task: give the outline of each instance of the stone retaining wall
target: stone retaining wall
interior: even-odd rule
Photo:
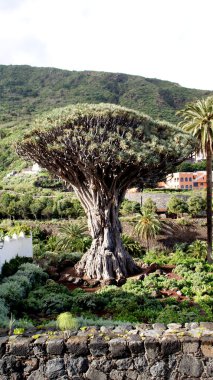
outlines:
[[[183,328],[178,324],[171,324],[166,328],[163,324],[145,325],[140,325],[133,329],[129,324],[119,327],[105,328],[89,327],[71,332],[69,338],[60,333],[46,333],[35,336],[20,336],[0,337],[0,380],[19,380],[23,379],[34,380],[55,379],[66,380],[70,379],[77,380],[159,380],[185,380],[206,379],[213,380],[213,323],[190,323]]]

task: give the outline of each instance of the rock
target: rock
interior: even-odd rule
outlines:
[[[139,373],[137,371],[131,370],[127,370],[126,373],[126,378],[129,380],[137,380],[138,378]]]
[[[151,375],[155,377],[155,378],[159,378],[161,377],[165,378],[166,366],[165,362],[163,361],[159,361],[151,367],[150,370]]]
[[[213,322],[200,322],[200,327],[208,330],[213,330]]]
[[[64,347],[64,340],[62,339],[52,339],[47,342],[47,353],[50,355],[61,355],[63,353]]]
[[[121,286],[125,284],[126,282],[126,278],[121,278],[117,280],[117,286]]]
[[[86,372],[87,371],[89,367],[88,363],[88,359],[83,357],[75,358],[67,356],[66,364],[68,376],[72,378],[73,380],[73,376],[77,376],[82,374]]]
[[[102,372],[97,370],[93,368],[89,368],[87,372],[86,373],[86,378],[89,380],[107,380],[107,375]]]
[[[145,277],[145,275],[144,274],[140,274],[137,279],[141,281],[143,281]]]
[[[179,371],[182,375],[186,375],[189,377],[191,377],[200,378],[202,374],[203,370],[203,366],[201,360],[190,355],[183,355],[183,356],[180,361],[179,367]]]
[[[201,350],[204,356],[209,358],[213,358],[213,337],[203,337],[201,340]]]
[[[120,359],[116,360],[116,365],[118,370],[122,370],[133,369],[133,362],[132,358],[126,358],[124,359]]]
[[[144,342],[145,350],[147,359],[149,360],[153,360],[157,358],[159,356],[160,350],[160,345],[157,339],[147,337]]]
[[[123,380],[125,375],[125,371],[120,371],[113,369],[110,373],[109,375],[111,380]]]
[[[30,374],[33,371],[37,370],[38,368],[39,363],[37,358],[33,358],[26,360],[24,364],[25,364],[24,372],[25,376]]]
[[[83,285],[84,281],[82,278],[78,277],[77,277],[75,278],[74,279],[72,282],[74,284],[72,285],[79,286]]]
[[[108,353],[109,347],[107,342],[102,339],[98,338],[95,338],[90,341],[89,348],[90,351],[93,356],[99,356],[106,355]]]
[[[111,339],[109,342],[111,356],[114,358],[120,358],[127,357],[129,354],[129,350],[127,346],[127,342],[123,339],[119,339],[117,338],[115,339]]]
[[[197,322],[192,322],[188,323],[185,323],[185,327],[187,330],[196,329],[199,327],[199,323]]]
[[[209,359],[209,360],[206,365],[206,372],[208,376],[209,377],[213,377],[213,359]]]
[[[128,341],[128,345],[131,353],[133,355],[137,355],[145,352],[144,346],[144,342],[141,340],[139,336],[138,335],[136,339],[136,337],[131,337],[131,340]]]
[[[6,350],[6,343],[8,342],[8,338],[7,336],[5,337],[0,337],[0,357],[1,359],[4,354],[5,354]]]
[[[163,338],[161,344],[161,352],[163,356],[168,356],[175,353],[180,351],[181,349],[181,345],[179,340],[175,337],[171,337],[167,338]]]
[[[168,329],[173,330],[178,330],[182,328],[182,325],[179,323],[171,323],[167,325]]]
[[[134,365],[135,369],[141,373],[141,372],[145,372],[146,368],[147,370],[148,365],[147,361],[145,357],[146,356],[138,356],[136,357],[135,357],[133,361],[134,361]]]
[[[88,346],[87,345],[87,337],[81,336],[72,336],[67,340],[66,344],[68,352],[73,356],[78,356],[85,355],[89,354]]]
[[[52,380],[56,380],[60,378],[65,375],[64,359],[62,358],[53,358],[55,359],[48,360],[46,364],[46,369],[45,373],[48,379]]]
[[[13,341],[10,340],[9,343],[9,351],[11,355],[19,356],[24,357],[28,356],[30,352],[30,343],[31,343],[33,339],[31,338],[25,338],[22,337],[18,338]]]
[[[166,329],[166,325],[162,323],[154,323],[152,326],[154,330],[160,330],[165,331]]]
[[[196,353],[198,351],[199,347],[199,340],[195,338],[191,337],[185,337],[182,341],[183,352],[186,353],[190,354],[191,353]]]

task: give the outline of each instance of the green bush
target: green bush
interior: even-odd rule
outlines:
[[[29,293],[25,305],[25,312],[43,313],[48,314],[56,313],[69,310],[71,309],[72,302],[72,298],[71,294],[67,288],[62,285],[60,285],[56,284],[51,284],[45,285],[34,290]]]
[[[5,302],[3,298],[0,298],[0,327],[5,327],[9,325],[9,319],[8,314],[9,316],[9,311],[8,307]]]
[[[121,204],[120,210],[120,214],[123,216],[127,216],[127,215],[136,213],[140,212],[140,203],[139,203],[135,201],[130,201],[126,199],[125,198]]]
[[[12,275],[16,273],[21,264],[26,263],[30,263],[32,262],[32,258],[25,257],[21,257],[17,255],[16,257],[12,259],[8,262],[5,262],[2,267],[2,271],[1,276],[3,277],[7,277]]]
[[[122,234],[122,242],[124,247],[129,254],[134,257],[140,257],[145,254],[145,250],[141,245],[140,243],[130,236],[126,234]]]
[[[59,314],[57,318],[57,327],[62,331],[70,330],[75,329],[78,327],[78,322],[76,318],[69,312],[65,312],[60,314]]]

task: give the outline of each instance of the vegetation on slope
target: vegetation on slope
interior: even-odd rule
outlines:
[[[210,95],[210,91],[197,90],[184,88],[175,83],[154,79],[148,79],[143,77],[117,73],[112,73],[85,71],[82,72],[62,70],[53,68],[41,68],[26,66],[0,65],[0,168],[1,176],[4,176],[6,172],[13,169],[20,170],[24,165],[22,160],[17,157],[11,146],[14,141],[21,137],[23,133],[30,128],[30,120],[34,117],[45,111],[51,110],[52,108],[64,106],[68,104],[85,103],[97,103],[104,102],[117,104],[141,111],[155,118],[172,122],[177,122],[176,110],[182,108],[186,102]]]

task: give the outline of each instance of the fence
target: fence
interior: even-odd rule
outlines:
[[[17,256],[17,255],[23,257],[33,257],[32,234],[30,237],[26,237],[22,231],[19,235],[15,234],[11,237],[7,236],[4,237],[3,246],[0,251],[0,273],[4,263],[7,261],[8,262],[13,258]]]

